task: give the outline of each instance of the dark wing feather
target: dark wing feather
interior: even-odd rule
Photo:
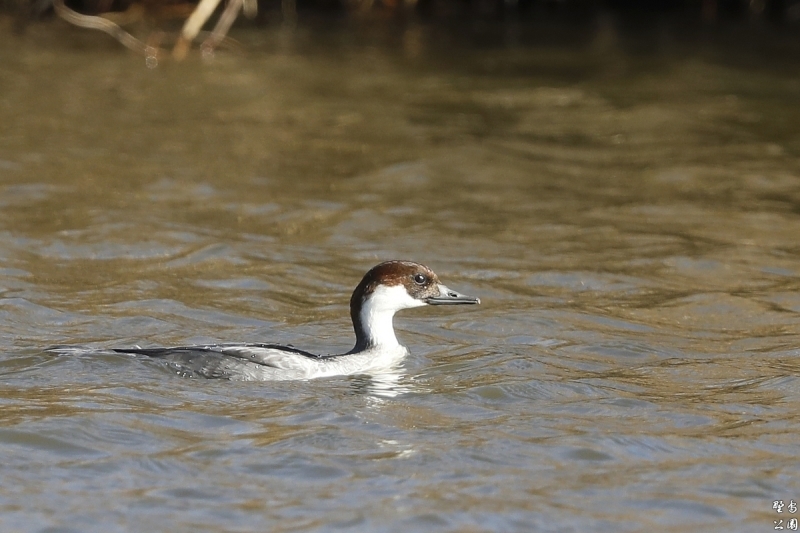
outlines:
[[[248,345],[217,345],[162,348],[128,348],[112,350],[118,353],[143,355],[164,360],[181,375],[216,378],[226,378],[235,377],[245,369],[254,365],[282,370],[304,370],[310,362],[309,359],[319,359],[319,356],[291,347],[267,344],[252,344]]]

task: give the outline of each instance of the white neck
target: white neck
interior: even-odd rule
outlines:
[[[388,349],[401,347],[395,335],[393,324],[393,316],[398,310],[426,305],[422,301],[412,298],[401,284],[392,286],[379,285],[363,304],[360,314],[361,325],[365,336],[366,346]]]

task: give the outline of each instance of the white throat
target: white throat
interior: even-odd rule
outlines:
[[[393,317],[396,312],[402,309],[424,306],[425,302],[416,299],[410,296],[403,285],[386,286],[380,284],[365,301],[360,312],[361,323],[369,345],[384,348],[396,348],[401,347],[395,335],[393,324]]]

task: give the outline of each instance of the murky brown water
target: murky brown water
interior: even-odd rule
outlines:
[[[105,36],[52,23],[32,26],[22,39],[0,31],[0,528],[4,531],[608,531],[772,531],[775,514],[772,500],[799,501],[800,244],[800,57],[779,46],[726,49],[712,38],[686,45],[665,30],[641,52],[608,24],[576,43],[474,47],[416,25],[384,41],[358,27],[269,38],[270,32],[239,30],[248,52],[150,70]],[[327,353],[352,346],[346,304],[365,269],[389,257],[428,263],[452,287],[483,298],[481,307],[409,310],[396,319],[400,337],[413,351],[397,384],[382,385],[359,377],[291,383],[244,383],[180,379],[157,362],[119,356],[56,357],[41,350],[59,342],[104,347],[226,341],[285,342]]]

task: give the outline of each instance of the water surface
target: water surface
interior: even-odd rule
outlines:
[[[242,28],[237,35],[247,51],[149,69],[105,36],[54,23],[34,25],[21,38],[0,31],[0,469],[0,528],[4,531],[603,531],[772,530],[772,500],[800,500],[797,474],[800,320],[800,79],[791,46],[742,30],[747,42],[716,33],[692,40],[663,27],[654,39],[605,21],[573,39],[466,38],[416,23],[384,34],[367,24],[284,35]],[[366,269],[390,257],[418,260],[434,268],[448,286],[483,299],[478,307],[408,310],[395,318],[399,338],[412,350],[401,374],[386,384],[360,376],[271,384],[182,379],[157,362],[120,355],[57,357],[42,350],[63,343],[102,347],[229,341],[281,342],[320,352],[346,351],[353,344],[346,301]]]

